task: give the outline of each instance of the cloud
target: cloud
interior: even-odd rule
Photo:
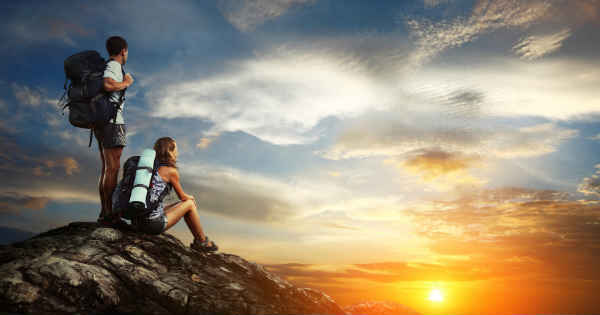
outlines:
[[[447,190],[457,185],[474,185],[479,186],[488,182],[475,177],[467,173],[469,168],[477,167],[483,163],[480,156],[468,156],[454,152],[448,152],[432,149],[430,150],[419,150],[406,159],[388,159],[384,161],[387,164],[392,164],[405,171],[416,174],[421,175],[424,182],[434,182],[438,189]]]
[[[598,114],[600,106],[600,94],[595,87],[600,83],[600,64],[595,60],[587,60],[568,58],[539,59],[535,63],[516,59],[501,58],[485,63],[474,62],[466,73],[463,65],[450,65],[422,68],[419,72],[412,75],[410,80],[404,81],[403,87],[410,95],[423,98],[417,103],[425,108],[450,114],[459,109],[463,109],[476,117],[464,117],[463,122],[472,125],[474,119],[489,116],[498,116],[511,118],[522,117],[541,117],[551,120],[575,120],[594,119],[594,114]],[[456,91],[476,91],[480,95],[470,107],[459,108],[450,101],[445,107],[443,101]],[[438,105],[436,106],[426,104],[428,102]]]
[[[94,31],[74,22],[68,22],[65,18],[49,16],[41,12],[30,12],[34,18],[32,19],[20,19],[16,18],[23,12],[20,12],[12,19],[5,21],[4,30],[19,43],[31,44],[51,40],[58,40],[67,45],[73,47],[77,46],[74,38],[81,37],[88,37],[93,35]]]
[[[503,270],[512,270],[526,273],[537,268],[536,273],[547,277],[558,278],[566,276],[579,279],[600,279],[600,273],[595,271],[593,259],[598,253],[595,245],[600,239],[597,227],[600,222],[600,206],[576,201],[573,197],[558,191],[543,191],[537,193],[531,190],[514,189],[506,198],[502,198],[503,191],[498,194],[491,190],[450,201],[438,202],[417,210],[407,210],[414,218],[419,226],[419,233],[431,240],[431,248],[445,262],[444,255],[465,255],[469,257],[469,265],[475,266],[487,264],[492,275],[501,276],[505,275]],[[582,268],[570,275],[573,270],[567,267],[575,262]]]
[[[600,196],[600,163],[594,166],[598,169],[594,174],[589,177],[585,177],[582,181],[578,186],[578,191],[586,195],[595,195]]]
[[[442,128],[434,126],[418,125],[402,121],[387,114],[373,116],[353,122],[343,129],[333,145],[329,149],[316,152],[326,158],[335,160],[353,158],[374,157],[378,156],[389,157],[402,156],[412,152],[427,151],[437,152],[448,157],[456,151],[469,156],[493,157],[500,158],[533,157],[554,152],[561,143],[578,135],[578,130],[559,127],[554,123],[544,123],[516,129],[507,127],[495,128],[474,128],[448,127]],[[472,163],[463,162],[463,167]],[[479,158],[469,158],[471,162]]]
[[[21,211],[25,209],[38,210],[45,208],[51,198],[45,197],[36,197],[25,195],[15,192],[0,192],[0,212],[17,212]]]
[[[306,134],[322,119],[329,116],[345,117],[358,115],[367,110],[387,107],[392,100],[386,85],[382,85],[370,78],[368,72],[355,56],[338,56],[333,52],[281,46],[277,49],[250,59],[232,62],[225,73],[214,75],[204,78],[162,85],[146,94],[146,100],[150,104],[152,117],[174,118],[179,117],[194,117],[211,121],[214,125],[204,135],[211,136],[227,131],[242,131],[272,143],[282,145],[311,143],[320,136]]]
[[[46,97],[46,93],[44,89],[36,88],[32,88],[26,85],[20,85],[14,82],[11,84],[15,97],[21,104],[36,107],[43,103],[52,105],[57,104],[57,100],[48,98]]]
[[[423,0],[425,6],[430,8],[440,6],[440,5],[449,3],[452,0]]]
[[[540,0],[526,1],[504,0],[478,0],[469,18],[459,17],[451,21],[432,22],[424,19],[416,19],[412,18],[406,19],[406,23],[415,39],[416,48],[411,57],[411,65],[418,66],[425,64],[445,50],[454,47],[459,47],[474,40],[482,34],[503,28],[525,28],[545,17],[549,10],[550,6],[548,2]]]
[[[72,143],[54,142],[52,148],[47,147],[43,144],[29,145],[22,144],[22,137],[28,138],[28,134],[9,134],[0,132],[0,173],[0,177],[9,179],[0,185],[0,193],[10,194],[14,193],[37,198],[48,198],[52,200],[64,202],[82,202],[97,203],[99,199],[97,189],[97,178],[99,170],[100,160],[87,147],[87,142],[80,146],[73,146]],[[20,132],[40,132],[30,129],[25,129]],[[36,116],[41,119],[43,115]]]
[[[204,137],[202,138],[201,138],[199,143],[197,143],[196,147],[203,149],[206,149],[214,139],[212,138]]]
[[[533,35],[524,39],[513,47],[513,51],[524,59],[533,60],[558,50],[562,45],[563,41],[571,36],[571,30],[567,28],[559,32],[553,34],[537,36]]]
[[[422,201],[404,207],[397,215],[405,215],[412,218],[411,225],[416,227],[416,235],[411,235],[412,239],[424,238],[428,253],[422,256],[416,255],[402,259],[369,260],[363,263],[330,265],[316,263],[306,264],[302,263],[268,264],[268,268],[281,274],[290,281],[330,289],[331,294],[342,294],[342,288],[359,283],[363,286],[373,285],[379,287],[388,284],[395,288],[408,282],[422,283],[431,281],[449,283],[472,281],[490,281],[510,287],[516,283],[522,283],[523,276],[528,278],[526,287],[537,292],[552,282],[570,279],[569,286],[577,286],[576,281],[600,280],[600,274],[596,267],[598,249],[596,245],[600,238],[597,227],[600,223],[600,205],[591,205],[575,200],[573,195],[563,191],[530,189],[517,187],[505,187],[496,189],[479,189],[467,192],[455,199]],[[320,219],[341,218],[330,213]],[[376,253],[370,248],[369,253]],[[573,269],[574,264],[579,268]]]
[[[555,123],[544,123],[526,127],[522,127],[513,131],[508,130],[499,133],[490,139],[487,146],[496,157],[504,158],[527,157],[533,157],[555,152],[560,144],[567,140],[578,136],[579,130],[558,127]]]
[[[72,157],[66,157],[60,160],[45,160],[44,163],[48,168],[62,167],[64,170],[66,175],[72,175],[80,170],[78,162]]]
[[[62,39],[66,44],[73,46],[77,46],[70,36],[72,34],[81,37],[87,37],[91,36],[94,32],[85,28],[82,26],[74,23],[59,19],[52,19],[52,18],[47,21],[47,25],[49,26],[48,33],[50,37],[54,37]]]
[[[295,6],[305,5],[314,3],[317,0],[218,0],[218,7],[225,18],[235,27],[240,31],[247,32],[264,23],[269,20],[276,18],[282,15]]]
[[[476,104],[480,98],[460,93],[463,104],[445,114],[440,110],[423,109],[423,113],[418,114],[402,109],[367,114],[355,119],[346,120],[330,146],[313,152],[321,157],[332,160],[363,159],[367,158],[383,160],[384,165],[394,166],[399,170],[401,175],[413,174],[418,176],[427,189],[432,188],[438,191],[446,191],[462,187],[481,186],[489,181],[481,175],[488,172],[501,159],[529,158],[542,156],[558,151],[559,145],[579,135],[579,130],[562,127],[555,123],[544,123],[521,127],[516,127],[509,123],[498,124],[493,118],[480,117]],[[443,102],[454,97],[444,98]]]
[[[597,135],[589,137],[586,139],[593,140],[600,140],[600,134],[597,134]]]
[[[551,21],[568,24],[574,27],[580,27],[586,23],[590,23],[598,24],[600,21],[600,1],[596,0],[581,0],[577,1],[554,1],[552,9],[547,18]]]
[[[36,106],[40,105],[42,101],[42,97],[40,92],[30,88],[27,86],[20,86],[16,83],[12,83],[12,87],[16,98],[21,104],[26,105]]]
[[[299,178],[292,180],[282,180],[227,167],[192,164],[181,165],[182,178],[186,192],[193,194],[196,198],[200,210],[242,221],[246,220],[263,223],[281,223],[316,211],[332,200],[346,195],[345,190],[329,184]]]

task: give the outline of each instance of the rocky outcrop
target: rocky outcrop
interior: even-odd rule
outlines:
[[[40,314],[61,314],[68,313],[91,314],[106,314],[110,313],[133,314],[346,314],[327,294],[314,289],[297,287],[264,269],[261,265],[247,261],[238,256],[225,253],[200,253],[185,246],[175,237],[167,233],[157,236],[100,227],[96,223],[77,222],[49,231],[22,242],[0,247],[0,310],[19,313]]]
[[[390,301],[365,301],[360,303],[344,307],[344,311],[346,311],[348,315],[421,315],[420,313],[406,306]]]

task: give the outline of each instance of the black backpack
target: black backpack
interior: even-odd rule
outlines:
[[[120,214],[121,217],[131,220],[148,214],[157,208],[159,204],[169,193],[172,185],[168,184],[159,197],[153,202],[150,200],[151,196],[150,190],[151,192],[153,185],[153,178],[157,173],[159,167],[166,164],[159,163],[158,158],[155,158],[152,170],[152,174],[146,197],[146,206],[140,203],[131,203],[129,202],[132,191],[134,187],[135,174],[138,169],[138,162],[141,156],[137,156],[133,156],[127,159],[123,167],[123,177],[113,192],[112,201],[112,214]]]
[[[116,118],[117,111],[122,106],[124,99],[125,89],[121,91],[118,104],[109,102],[109,94],[103,88],[103,74],[107,64],[110,60],[104,60],[97,51],[91,50],[86,50],[73,55],[65,59],[64,64],[65,77],[66,77],[64,86],[65,92],[59,101],[59,107],[66,94],[67,96],[66,104],[62,106],[64,116],[64,109],[69,106],[69,121],[73,126],[81,128],[90,129],[90,139],[89,146],[91,146],[93,129],[97,127],[101,127],[108,123],[111,119]],[[123,75],[125,77],[125,72],[122,67]],[[72,82],[67,86],[69,80]]]

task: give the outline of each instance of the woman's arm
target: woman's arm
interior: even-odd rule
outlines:
[[[183,190],[179,180],[179,174],[176,168],[172,168],[172,169],[169,175],[169,180],[176,192],[180,200],[184,201],[190,199],[194,199],[194,197],[185,193]]]

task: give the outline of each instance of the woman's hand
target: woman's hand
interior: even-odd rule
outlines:
[[[182,201],[191,200],[189,199],[194,200],[195,200],[194,196],[186,194],[185,193],[184,199],[183,197]]]
[[[195,200],[194,196],[185,193],[182,188],[179,179],[179,174],[176,168],[171,168],[170,170],[169,177],[169,181],[172,185],[181,201],[192,200],[196,201]]]

